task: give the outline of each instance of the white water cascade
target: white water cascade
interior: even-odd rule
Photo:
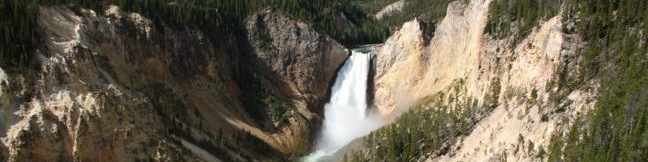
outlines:
[[[383,122],[371,117],[366,113],[367,105],[366,101],[367,83],[370,65],[370,60],[371,56],[370,52],[362,52],[358,50],[354,50],[339,72],[333,87],[330,101],[325,106],[325,116],[321,133],[315,147],[316,151],[303,159],[303,161],[312,161],[316,162],[323,161],[330,161],[332,157],[337,151],[357,138],[364,136],[383,125]]]

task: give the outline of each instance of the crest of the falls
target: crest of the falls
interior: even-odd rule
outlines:
[[[370,52],[366,52],[358,50],[354,50],[339,72],[336,80],[332,88],[332,93],[330,101],[325,106],[325,116],[322,129],[316,144],[316,151],[304,159],[307,161],[325,161],[337,151],[355,139],[364,136],[383,125],[379,120],[375,120],[371,117],[369,117],[366,111],[367,107],[367,87],[371,56]]]

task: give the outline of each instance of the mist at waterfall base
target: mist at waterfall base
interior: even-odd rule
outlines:
[[[381,127],[385,123],[377,117],[367,114],[367,84],[369,72],[371,56],[369,51],[353,50],[352,54],[342,67],[338,73],[337,78],[332,89],[332,93],[330,101],[325,106],[325,116],[322,129],[315,146],[316,150],[301,161],[311,161],[315,162],[324,161],[331,161],[335,153],[349,143],[358,138],[364,136]]]

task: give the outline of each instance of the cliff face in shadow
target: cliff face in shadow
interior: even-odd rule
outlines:
[[[96,11],[59,6],[41,7],[38,22],[44,41],[37,50],[39,67],[26,73],[9,73],[4,76],[0,95],[2,142],[0,157],[9,161],[130,161],[143,160],[166,161],[184,161],[205,160],[204,150],[225,161],[240,161],[272,159],[285,159],[292,155],[305,153],[310,146],[309,138],[327,95],[328,83],[347,56],[344,48],[331,39],[298,22],[276,14],[264,13],[264,30],[268,30],[276,50],[260,50],[253,38],[225,35],[218,43],[204,37],[203,31],[187,28],[180,30],[155,23],[140,14],[121,11],[118,6],[108,6],[105,11]],[[240,44],[249,40],[254,48]],[[247,33],[254,33],[256,26],[250,26]],[[285,34],[297,30],[304,35]],[[285,29],[285,25],[297,27]],[[191,147],[187,142],[200,147]]]
[[[274,83],[284,83],[279,89],[283,94],[297,103],[311,108],[316,107],[322,107],[326,98],[326,93],[329,89],[329,84],[340,66],[344,62],[348,56],[348,51],[341,45],[331,38],[320,34],[316,31],[310,28],[307,24],[300,22],[296,22],[287,17],[274,13],[268,9],[248,18],[246,24],[253,47],[253,55],[256,67],[260,71],[267,71],[266,78]],[[310,111],[321,113],[321,110],[317,110],[311,109]]]
[[[8,157],[8,150],[4,145],[0,145],[0,159],[7,159]]]

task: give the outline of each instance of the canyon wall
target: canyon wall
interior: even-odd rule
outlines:
[[[308,152],[310,135],[321,118],[322,106],[327,97],[328,84],[348,54],[343,47],[328,37],[315,32],[304,24],[277,14],[265,13],[257,16],[263,20],[273,39],[273,46],[277,49],[270,52],[246,46],[248,40],[232,35],[225,35],[219,40],[208,39],[202,31],[189,28],[179,29],[148,19],[137,13],[125,12],[117,6],[108,6],[104,12],[63,6],[41,6],[38,24],[43,40],[36,53],[37,67],[22,73],[0,71],[0,136],[2,140],[0,147],[0,161],[135,161],[139,160],[172,161],[219,160],[246,160],[281,159]],[[278,101],[285,102],[290,115],[281,123],[271,126],[262,125],[252,115],[261,113],[263,118],[271,118],[265,105],[248,106],[244,104],[244,97],[256,89],[242,88],[253,79],[259,79],[258,87],[270,87],[267,93]],[[292,23],[293,28],[282,28]]]
[[[142,160],[165,161],[261,161],[293,159],[308,152],[322,119],[323,107],[329,96],[330,86],[338,69],[348,56],[348,50],[329,37],[316,31],[304,23],[270,10],[259,11],[246,18],[241,25],[241,33],[224,34],[218,39],[209,38],[204,31],[187,27],[178,28],[163,22],[155,22],[137,13],[123,11],[117,6],[108,6],[103,12],[64,6],[41,6],[38,22],[43,41],[35,51],[35,64],[24,71],[0,67],[0,161],[133,161]],[[577,73],[580,56],[576,54],[583,44],[578,35],[563,33],[564,20],[560,15],[542,21],[520,40],[509,37],[497,40],[486,32],[492,0],[461,0],[449,4],[446,16],[437,24],[426,24],[416,19],[406,23],[372,54],[371,108],[381,116],[397,121],[397,117],[410,108],[423,105],[430,109],[438,108],[427,102],[432,97],[447,107],[468,101],[475,101],[480,110],[468,118],[475,119],[466,134],[456,135],[458,139],[445,142],[443,147],[417,159],[421,161],[477,161],[498,160],[533,161],[547,146],[552,136],[570,125],[572,121],[593,106],[598,82],[595,78],[582,87],[567,91],[556,85],[564,74]],[[436,31],[427,34],[424,29],[430,25],[436,25]],[[361,148],[358,141],[353,147]]]
[[[392,118],[414,106],[426,104],[424,98],[441,94],[450,94],[440,100],[447,105],[471,99],[476,99],[482,110],[473,117],[478,119],[466,136],[460,135],[455,143],[447,143],[444,148],[449,151],[442,153],[436,151],[425,156],[419,160],[438,161],[477,161],[498,160],[529,161],[537,158],[538,150],[546,150],[552,135],[559,130],[565,130],[575,118],[594,105],[594,92],[598,84],[594,80],[583,88],[577,89],[566,94],[559,94],[561,90],[552,84],[558,83],[560,73],[576,73],[579,56],[575,54],[582,43],[577,41],[577,36],[563,33],[561,17],[557,16],[543,22],[521,41],[513,42],[514,38],[494,39],[485,32],[491,0],[455,1],[449,5],[446,17],[438,24],[425,24],[417,20],[407,22],[377,50],[374,60],[375,71],[373,109],[383,116]],[[424,25],[438,25],[430,40],[425,40]],[[567,95],[566,99],[559,101],[551,100],[555,95]]]

